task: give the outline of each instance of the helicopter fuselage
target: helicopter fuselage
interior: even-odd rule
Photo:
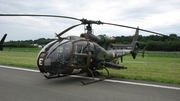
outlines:
[[[69,36],[69,37],[59,40],[55,40],[46,45],[40,52],[38,56],[37,63],[39,69],[42,73],[59,74],[78,74],[87,71],[87,68],[89,68],[93,70],[100,69],[100,66],[97,66],[99,63],[100,62],[105,60],[104,56],[106,55],[106,50],[100,46],[96,43],[81,37],[73,36]]]
[[[37,65],[39,69],[42,73],[48,73],[53,75],[60,74],[65,74],[69,75],[72,74],[77,74],[87,72],[88,70],[89,69],[93,71],[102,69],[107,66],[113,66],[118,67],[118,65],[114,64],[111,62],[113,58],[115,58],[123,56],[130,53],[130,51],[128,50],[107,50],[103,47],[107,47],[111,40],[110,40],[105,43],[104,43],[100,40],[107,40],[103,37],[105,36],[99,36],[102,38],[92,35],[94,37],[90,39],[86,37],[70,36],[69,37],[55,40],[46,45],[40,52],[38,56],[37,63]],[[102,43],[97,43],[100,42]],[[126,67],[121,67],[124,68]]]

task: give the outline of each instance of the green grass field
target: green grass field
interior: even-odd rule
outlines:
[[[4,65],[19,66],[24,67],[37,68],[36,63],[36,59],[38,54],[40,50],[41,49],[35,48],[12,48],[11,50],[8,48],[4,48],[4,50],[2,51],[0,51],[0,64]]]
[[[146,52],[144,58],[141,57],[141,53],[137,56],[135,60],[133,59],[132,59],[131,55],[126,56],[122,59],[124,60],[122,64],[128,67],[128,69],[121,70],[109,69],[111,75],[116,75],[116,77],[141,80],[153,81],[169,83],[180,84],[180,53],[178,52]],[[16,66],[33,68],[37,68],[36,63],[37,56],[40,49],[36,48],[13,48],[10,50],[9,48],[5,48],[4,51],[0,51],[0,64],[3,65],[7,65]],[[103,71],[106,76],[106,73],[104,69]]]

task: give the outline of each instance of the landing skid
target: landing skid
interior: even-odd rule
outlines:
[[[88,69],[91,74],[92,78],[92,80],[88,82],[81,81],[83,85],[84,84],[85,85],[97,82],[102,81],[106,79],[108,79],[113,77],[115,76],[110,76],[109,72],[107,68],[104,69],[107,71],[108,76],[106,77],[101,78],[97,79],[94,78],[94,72],[92,70]]]
[[[106,72],[107,70],[108,76],[106,76],[106,79],[109,79],[117,76],[111,75],[110,74],[107,68],[105,68]]]
[[[83,85],[84,84],[85,85],[97,82],[102,81],[106,79],[108,79],[113,77],[115,76],[110,76],[109,72],[107,68],[104,69],[107,71],[108,76],[97,79],[96,80],[94,76],[97,76],[102,74],[97,71],[93,71],[89,69],[88,68],[89,72],[88,76],[90,76],[91,73],[92,80],[91,80],[87,82],[81,81]],[[68,76],[70,75],[64,74],[55,74],[55,75],[48,73],[44,73],[44,77],[48,79],[57,78],[66,77],[64,76]]]

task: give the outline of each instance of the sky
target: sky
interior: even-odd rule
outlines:
[[[0,14],[35,14],[52,15],[67,16],[74,17],[80,19],[84,18],[90,20],[99,20],[103,22],[111,23],[129,26],[135,27],[139,26],[139,28],[148,30],[168,35],[173,33],[180,36],[180,0],[0,0]],[[65,29],[73,25],[81,23],[81,22],[74,20],[70,19],[58,18],[36,17],[14,17],[0,16],[0,38],[6,33],[8,34],[6,41],[15,40],[13,41],[22,40],[35,40],[39,38],[55,38],[55,33],[59,33]],[[129,36],[134,34],[136,30],[121,27],[106,25],[92,25],[94,34],[96,35],[105,34],[109,36]],[[64,37],[72,35],[80,36],[81,33],[84,33],[84,26],[79,26],[69,31],[62,36]],[[153,35],[153,34],[145,32],[140,31],[139,34],[144,36],[149,35]]]

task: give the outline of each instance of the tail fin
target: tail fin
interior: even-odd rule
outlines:
[[[139,44],[137,40],[138,40],[139,31],[139,27],[137,27],[136,31],[133,37],[133,39],[131,45],[130,45],[132,49],[131,50],[132,57],[135,59],[137,54],[139,50]]]
[[[1,40],[0,43],[0,49],[2,52],[3,48],[3,44],[7,35],[6,33]]]

